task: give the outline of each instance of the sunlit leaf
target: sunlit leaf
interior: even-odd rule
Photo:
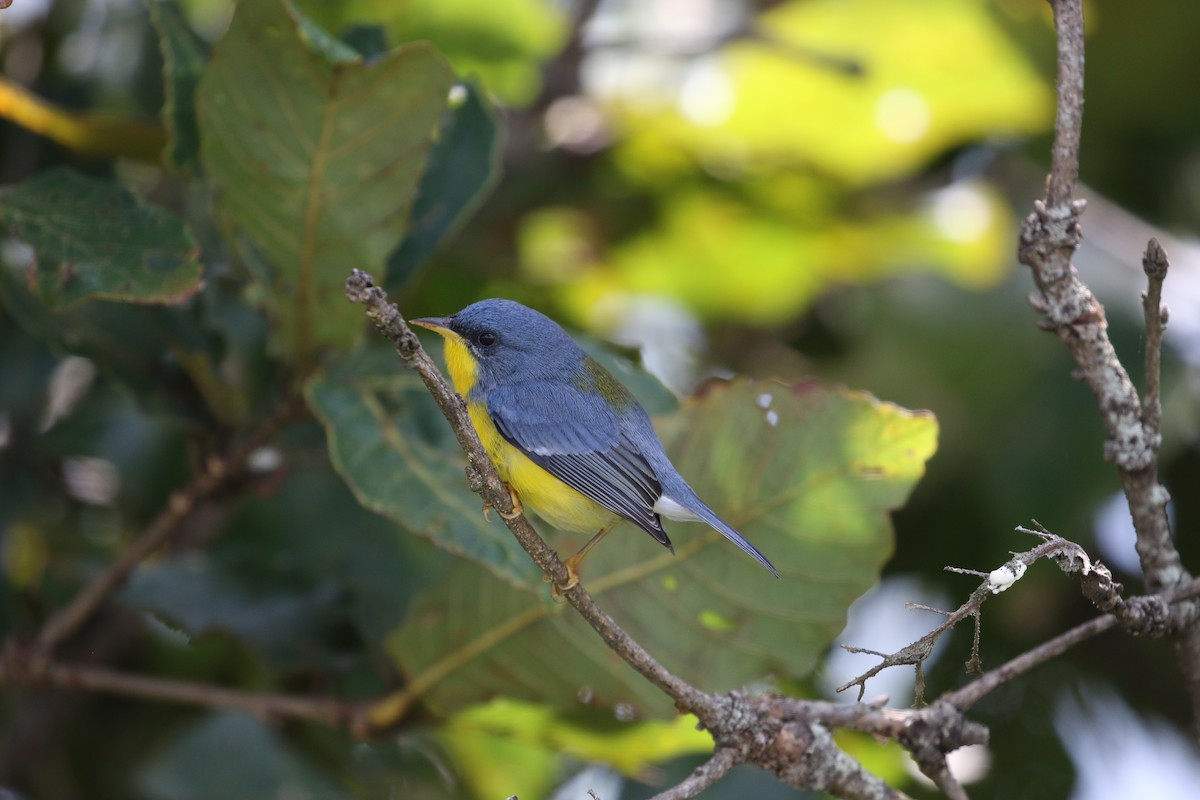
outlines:
[[[302,0],[303,9],[332,30],[340,30],[346,25],[367,20],[386,25],[392,38],[397,41],[430,41],[447,57],[459,74],[479,79],[489,92],[503,99],[507,105],[524,105],[533,100],[541,88],[542,64],[562,48],[568,31],[566,9],[543,0],[442,0],[426,3],[398,3],[393,0],[344,0],[335,4],[324,0]]]
[[[87,178],[63,167],[42,173],[20,185],[0,190],[0,230],[28,244],[35,251],[24,276],[27,287],[50,309],[62,309],[92,298],[151,304],[178,304],[193,296],[202,285],[197,246],[183,222],[164,210],[145,204],[129,190],[114,183]]]
[[[386,257],[401,239],[411,204],[453,77],[444,60],[429,44],[404,45],[368,63],[348,46],[330,38],[279,0],[241,3],[202,80],[198,96],[204,163],[220,192],[221,207],[227,217],[247,232],[272,262],[277,276],[263,297],[280,330],[275,347],[299,356],[325,344],[347,344],[361,326],[361,311],[343,299],[341,288],[349,264],[381,274]]]
[[[478,88],[471,84],[459,84],[463,94],[447,111],[439,128],[439,137],[429,156],[428,166],[420,182],[407,234],[400,246],[387,260],[387,286],[393,291],[404,284],[413,274],[475,209],[498,180],[501,138],[497,120]]]
[[[659,142],[657,147],[634,144],[644,157],[656,153],[669,161],[683,153],[724,170],[778,169],[781,165],[803,163],[855,185],[906,174],[949,147],[987,137],[1026,135],[1044,130],[1051,121],[1052,95],[1024,56],[991,15],[987,4],[942,0],[795,0],[774,7],[759,19],[759,35],[733,41],[717,57],[695,65],[674,107],[651,108],[652,119],[644,119],[646,106],[629,108],[632,138]],[[854,65],[854,70],[832,67],[830,61]]]
[[[166,96],[162,116],[168,132],[168,144],[164,155],[167,163],[174,168],[185,171],[195,170],[199,165],[200,138],[196,116],[195,93],[208,59],[208,47],[193,31],[180,5],[172,0],[150,0],[148,4],[151,20],[157,32],[164,65],[164,88]]]
[[[843,729],[834,731],[835,740],[840,748],[860,763],[867,771],[894,788],[902,789],[913,782],[907,768],[911,762],[909,754],[898,742],[881,740],[871,735]]]
[[[669,198],[660,224],[614,247],[603,264],[596,264],[557,287],[569,308],[590,308],[601,302],[632,296],[671,295],[704,317],[741,319],[758,325],[779,324],[797,316],[829,288],[879,280],[916,271],[934,272],[969,288],[991,287],[1005,275],[1011,259],[1008,246],[1016,226],[1009,208],[995,189],[981,182],[965,181],[930,194],[908,207],[853,218],[804,206],[781,210],[769,199],[757,203],[709,191],[677,192]],[[760,183],[756,188],[766,194],[777,190]]]
[[[928,413],[913,413],[850,391],[740,382],[715,390],[678,413],[659,419],[659,429],[678,468],[708,502],[774,561],[784,578],[777,581],[715,533],[700,525],[669,524],[676,547],[675,557],[630,525],[618,530],[590,555],[583,569],[585,586],[625,630],[682,678],[709,690],[726,690],[773,674],[794,677],[806,674],[843,626],[848,605],[874,583],[892,545],[888,512],[902,504],[935,448],[936,422]],[[658,717],[671,712],[671,702],[620,660],[569,607],[544,603],[464,561],[441,583],[420,597],[392,643],[395,658],[435,706],[453,711],[500,693],[565,709],[589,703],[606,709],[625,703],[632,713]],[[578,546],[578,537],[557,537],[560,552]]]
[[[713,744],[710,734],[697,728],[696,718],[683,715],[669,722],[620,722],[610,714],[596,713],[567,718],[544,706],[502,699],[466,709],[452,716],[435,736],[454,758],[460,776],[473,788],[476,797],[492,797],[497,787],[520,796],[543,797],[559,775],[564,756],[587,762],[605,762],[629,777],[642,777],[651,766],[681,755],[711,752]]]

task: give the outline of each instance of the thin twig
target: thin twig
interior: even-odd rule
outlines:
[[[1047,184],[1046,205],[1051,208],[1065,205],[1070,201],[1077,183],[1084,100],[1084,41],[1083,0],[1052,0],[1057,46],[1057,108],[1050,177]]]
[[[942,622],[918,640],[891,654],[885,654],[844,644],[842,649],[857,653],[867,653],[879,656],[881,661],[853,679],[838,687],[836,691],[841,692],[855,686],[859,687],[859,700],[865,695],[866,682],[885,669],[896,666],[911,666],[919,668],[929,657],[937,640],[960,622],[972,616],[976,621],[976,633],[971,659],[968,663],[968,671],[979,671],[978,642],[979,608],[991,596],[1007,587],[995,583],[992,576],[1007,570],[1007,575],[1016,576],[1041,558],[1053,558],[1064,571],[1085,573],[1092,568],[1091,562],[1078,544],[1052,534],[1021,529],[1026,532],[1033,533],[1043,539],[1043,543],[1027,552],[1016,554],[1004,565],[991,573],[955,568],[951,571],[972,575],[981,575],[984,579],[959,608],[953,611],[938,611],[946,617]],[[921,692],[916,694],[915,703],[919,705],[924,702]]]
[[[1085,641],[1118,625],[1118,618],[1110,613],[1081,624],[1053,638],[1014,658],[959,689],[945,693],[938,702],[947,702],[964,712],[985,696],[1003,684]],[[1193,579],[1187,583],[1175,587],[1159,599],[1168,604],[1181,602],[1200,594],[1200,579]],[[1130,603],[1142,598],[1133,598]]]
[[[1161,424],[1161,408],[1160,383],[1162,338],[1168,321],[1168,311],[1162,304],[1162,287],[1169,268],[1167,254],[1157,240],[1152,238],[1148,243],[1143,259],[1143,268],[1148,280],[1147,290],[1143,295],[1145,334],[1145,388],[1143,404],[1143,421],[1150,432],[1159,433]]]
[[[243,711],[265,719],[305,719],[339,727],[345,727],[358,711],[354,706],[334,699],[310,698],[280,694],[243,692],[205,684],[135,675],[92,666],[45,661],[25,663],[10,651],[0,666],[0,685],[44,686],[94,691],[123,696]]]
[[[989,671],[961,688],[944,694],[941,699],[964,711],[1002,684],[1059,655],[1078,644],[1116,626],[1118,622],[1114,616],[1108,614],[1094,618],[1014,658],[997,668]]]
[[[55,613],[42,627],[36,639],[37,646],[47,653],[70,636],[95,613],[108,595],[125,581],[138,565],[168,541],[180,524],[194,511],[198,504],[241,475],[251,454],[271,438],[295,414],[295,399],[291,398],[284,401],[224,457],[209,457],[199,474],[185,487],[173,493],[165,506],[148,526],[123,550],[106,570],[78,593],[67,606]]]
[[[654,796],[651,800],[687,800],[695,796],[715,783],[743,760],[743,755],[733,748],[717,748],[712,757],[693,771],[685,780],[673,787]]]
[[[918,767],[932,781],[948,800],[969,800],[969,797],[961,783],[954,776],[951,772],[945,754],[939,751],[928,753],[915,754]]]

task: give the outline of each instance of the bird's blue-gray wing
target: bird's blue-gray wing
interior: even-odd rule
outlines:
[[[652,468],[638,448],[625,437],[617,416],[599,396],[588,395],[569,384],[532,382],[519,385],[494,388],[487,394],[488,413],[501,435],[534,462],[562,481],[602,506],[640,526],[667,547],[671,545],[658,515],[652,509],[663,492]]]

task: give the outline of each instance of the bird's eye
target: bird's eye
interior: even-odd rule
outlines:
[[[487,347],[495,344],[498,338],[495,333],[488,331],[484,331],[477,336],[476,340],[479,345]]]

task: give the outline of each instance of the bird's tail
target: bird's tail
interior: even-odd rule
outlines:
[[[765,567],[778,579],[780,575],[771,562],[752,544],[714,513],[684,481],[680,480],[681,486],[671,486],[667,494],[679,505],[717,531]]]

